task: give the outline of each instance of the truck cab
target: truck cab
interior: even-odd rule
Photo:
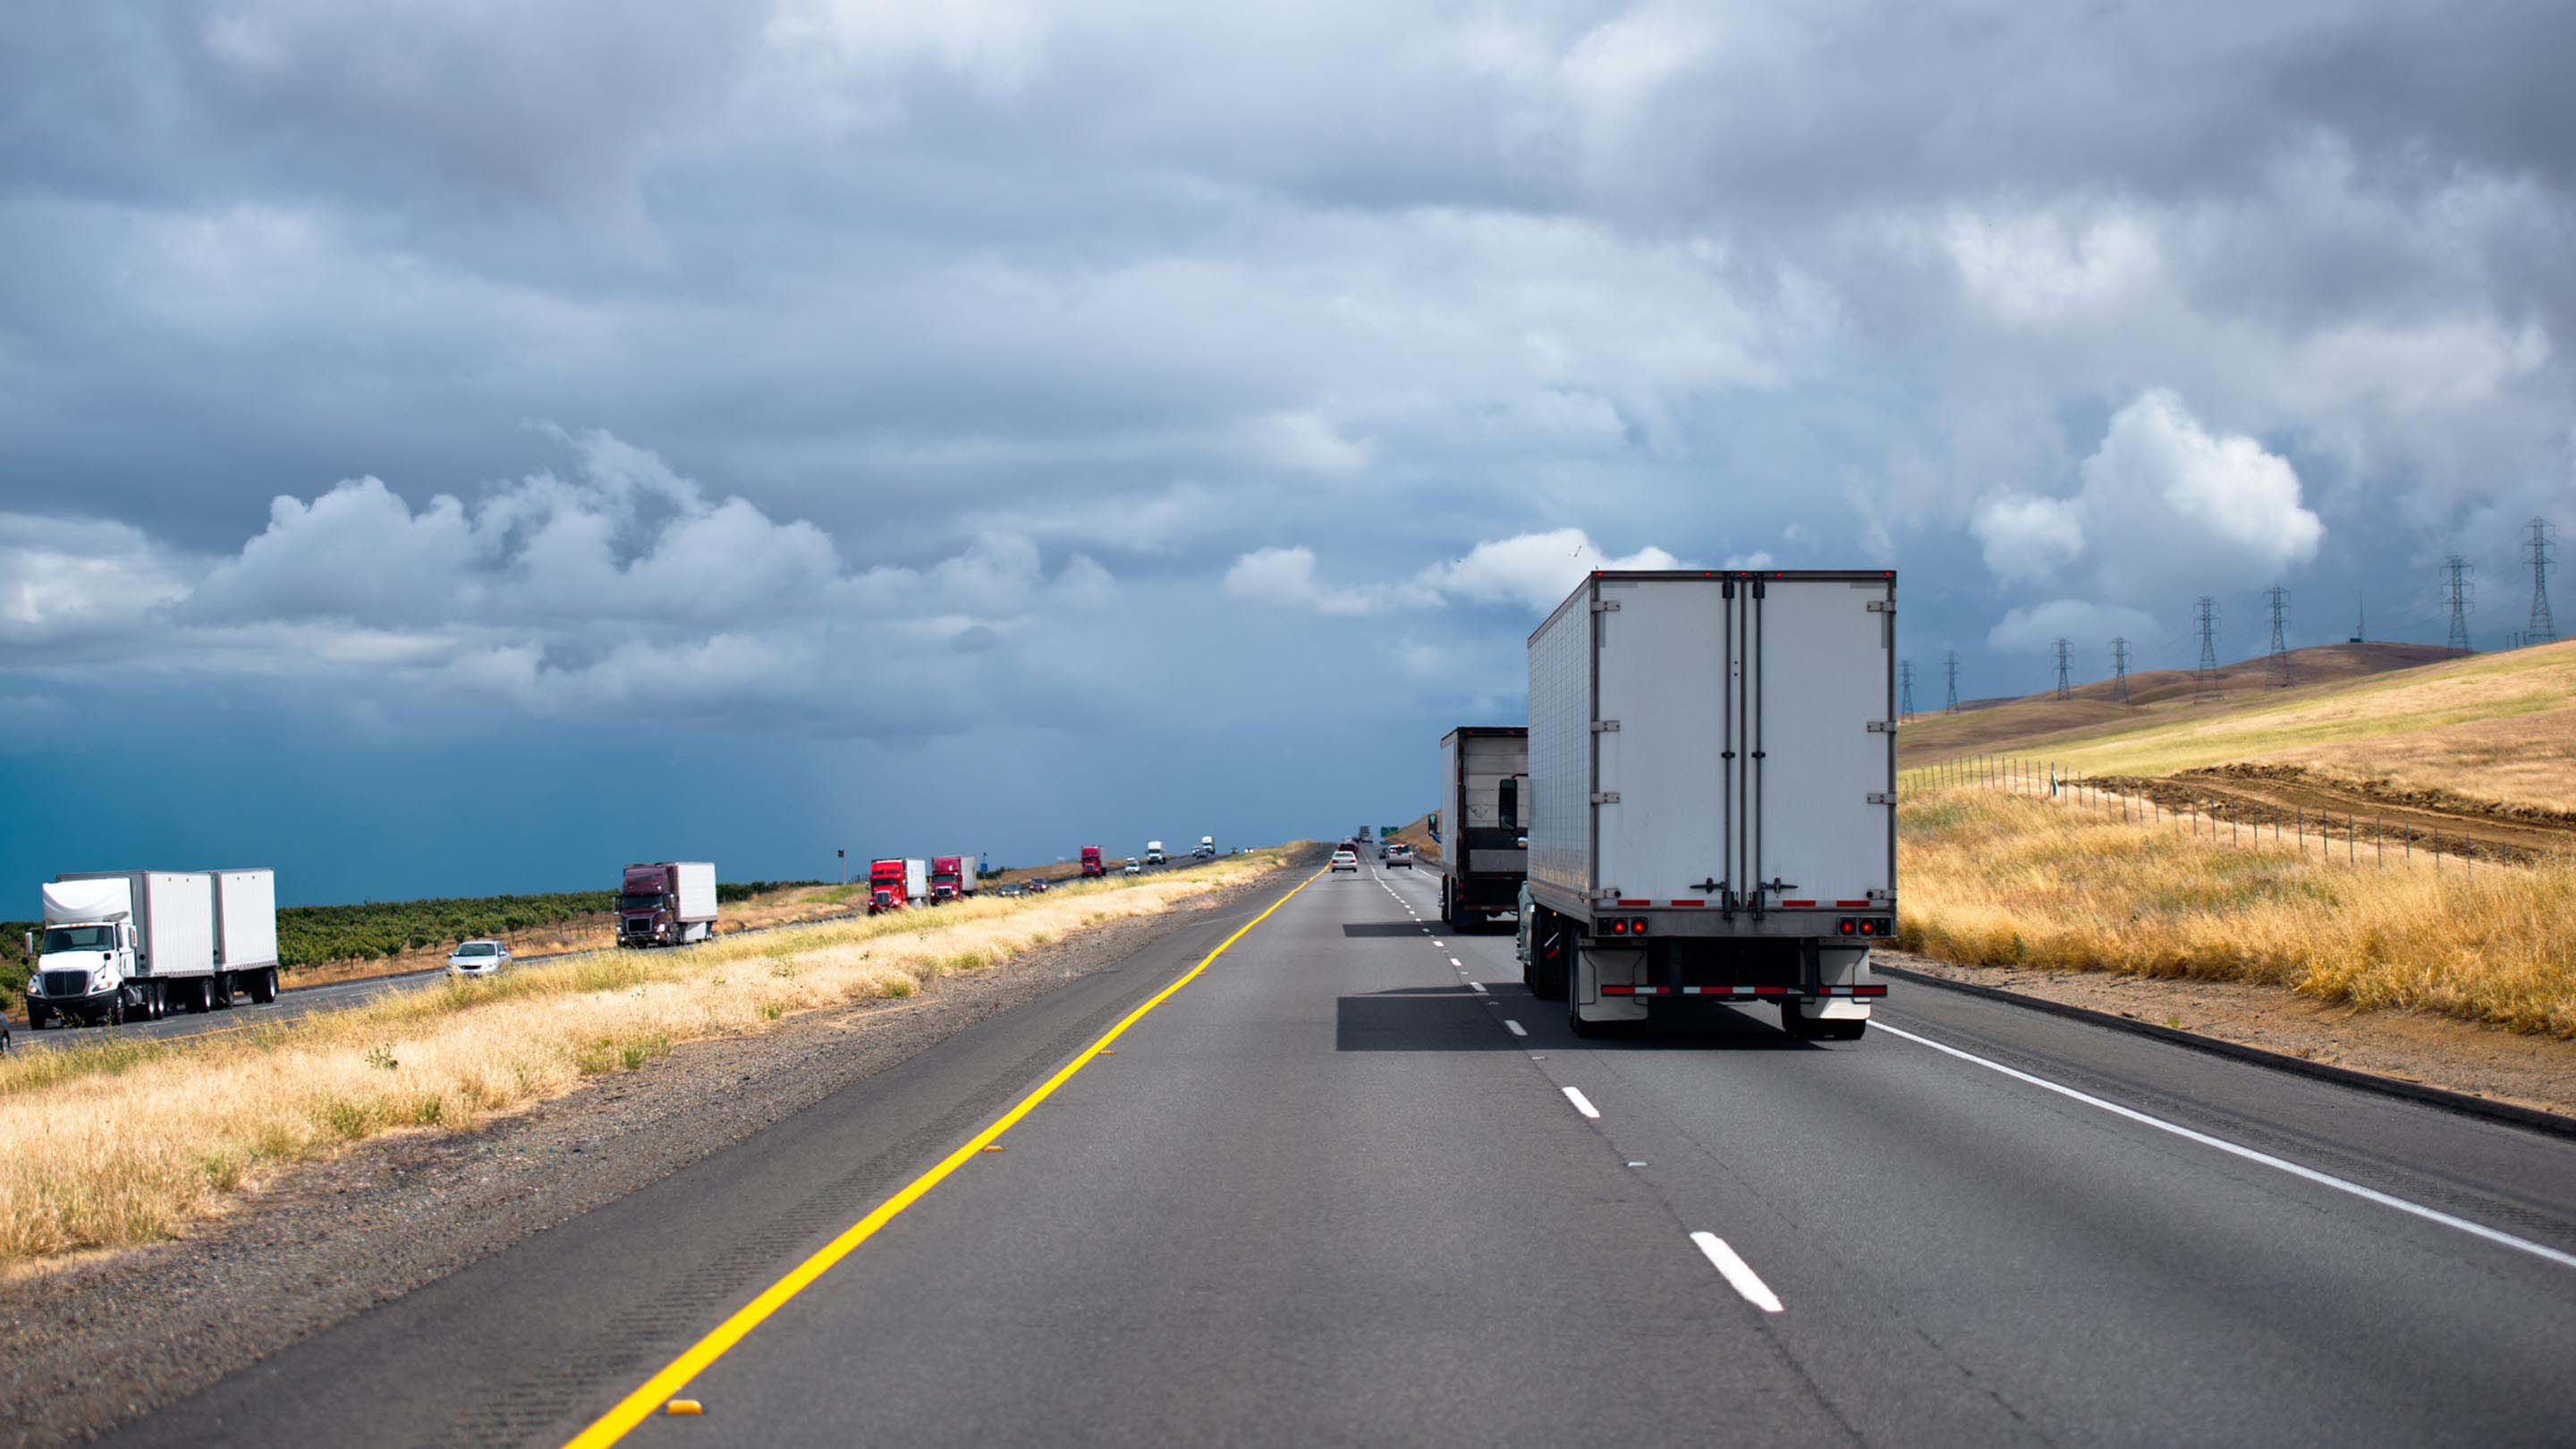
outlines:
[[[26,1006],[30,1028],[40,1028],[57,1018],[90,1021],[121,1021],[124,1016],[126,984],[135,974],[135,932],[130,920],[120,914],[113,918],[55,921],[28,933],[27,946],[36,964],[28,983]]]
[[[934,905],[961,898],[965,893],[963,862],[962,857],[932,857],[930,867],[930,902]]]
[[[1163,841],[1153,840],[1147,843],[1144,860],[1147,865],[1161,865],[1167,861]]]
[[[1087,845],[1080,848],[1080,862],[1079,875],[1083,878],[1102,877],[1106,875],[1102,847],[1097,845]]]
[[[1216,844],[1213,835],[1203,835],[1194,853],[1197,858],[1207,859],[1215,857],[1217,853]]]
[[[889,910],[900,909],[909,904],[907,885],[906,861],[900,858],[875,860],[871,862],[869,878],[869,898],[868,913],[872,915]]]

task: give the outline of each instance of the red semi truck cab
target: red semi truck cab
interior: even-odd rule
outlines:
[[[960,898],[965,893],[963,857],[932,857],[930,867],[930,899],[933,904]]]
[[[1086,878],[1106,876],[1103,860],[1102,847],[1094,845],[1080,847],[1080,876]]]
[[[902,908],[908,904],[906,877],[906,862],[903,858],[873,860],[869,872],[869,913]]]

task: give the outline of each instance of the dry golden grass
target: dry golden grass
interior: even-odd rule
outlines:
[[[857,1001],[910,995],[945,973],[977,969],[1101,921],[1156,913],[1285,859],[1266,853],[1226,859],[1183,873],[1101,882],[1012,902],[992,897],[924,912],[787,928],[764,936],[724,938],[686,951],[602,954],[433,988],[195,1044],[158,1046],[129,1040],[0,1058],[0,1269],[75,1250],[161,1240],[278,1166],[328,1156],[369,1137],[396,1130],[456,1130],[569,1090],[590,1075],[634,1069],[687,1040],[758,1030],[790,1014]]]
[[[2153,720],[2113,733],[2036,739],[2014,749],[2033,758],[2057,761],[2073,774],[2164,774],[2232,762],[2304,764],[2330,775],[2415,789],[2440,789],[2502,804],[2576,810],[2576,640],[2500,654],[2475,656],[2288,693],[2256,705],[2235,704],[2221,714]]]
[[[2387,866],[2329,864],[2284,845],[2230,845],[2169,825],[2156,829],[2064,804],[1973,787],[1915,795],[1900,808],[1900,946],[1946,960],[2262,983],[2361,1007],[2428,1011],[2514,1030],[2576,1040],[2576,862],[2464,868],[2458,860]]]

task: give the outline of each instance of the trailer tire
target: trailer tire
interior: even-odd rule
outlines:
[[[249,991],[252,1001],[256,1004],[272,1004],[277,998],[277,967],[265,968],[253,976]]]

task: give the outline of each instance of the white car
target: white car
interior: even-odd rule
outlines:
[[[1355,874],[1359,872],[1360,866],[1356,853],[1348,849],[1337,849],[1330,859],[1329,870],[1335,872],[1347,870]]]
[[[447,964],[452,974],[463,976],[481,976],[491,974],[509,961],[511,952],[500,942],[488,939],[463,941],[450,954]]]
[[[1134,876],[1143,874],[1143,867],[1138,861],[1131,859],[1124,864],[1122,875]]]
[[[1387,866],[1410,868],[1414,866],[1414,853],[1412,847],[1402,844],[1395,844],[1387,847],[1382,858]]]

